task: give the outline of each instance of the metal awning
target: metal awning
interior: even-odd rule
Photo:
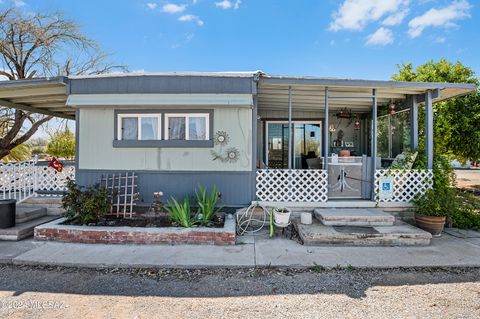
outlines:
[[[372,90],[376,89],[377,100],[379,105],[387,103],[391,100],[404,100],[407,95],[418,95],[422,97],[429,90],[436,92],[433,101],[437,102],[470,93],[477,88],[474,84],[440,83],[418,82],[381,81],[303,77],[295,77],[269,76],[263,75],[260,79],[258,87],[258,107],[267,110],[288,110],[289,96],[289,87],[291,90],[293,107],[296,111],[323,110],[325,106],[325,88],[328,87],[329,95],[329,108],[334,109],[348,107],[357,112],[372,110]]]
[[[5,81],[0,81],[0,106],[2,106],[19,109],[26,111],[58,117],[70,119],[75,119],[75,109],[66,106],[66,102],[68,95],[68,78],[64,77],[55,77],[51,78],[46,78],[27,80]]]

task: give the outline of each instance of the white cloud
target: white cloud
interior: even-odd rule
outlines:
[[[372,46],[379,45],[385,45],[393,43],[394,39],[393,33],[390,29],[382,27],[381,26],[378,30],[368,36],[367,39],[366,45]]]
[[[392,26],[398,25],[401,24],[405,17],[408,15],[409,9],[408,7],[404,7],[403,9],[393,14],[386,17],[382,22],[383,25]]]
[[[182,13],[186,9],[187,5],[186,4],[180,5],[170,3],[166,3],[162,8],[162,11],[168,13],[174,14],[178,13]]]
[[[438,37],[434,39],[435,43],[441,43],[439,44],[444,43],[446,42],[446,38],[444,37]]]
[[[178,20],[182,22],[188,22],[192,21],[196,23],[198,24],[196,25],[203,26],[204,24],[204,23],[198,16],[190,14],[186,14],[179,17]]]
[[[158,4],[157,3],[149,2],[151,3],[147,3],[146,5],[148,9],[153,10],[157,8]]]
[[[446,7],[439,9],[433,8],[429,10],[422,15],[416,17],[409,21],[409,28],[408,33],[411,38],[415,38],[421,35],[426,27],[453,27],[457,25],[453,21],[465,18],[470,17],[470,12],[471,6],[467,0],[456,0]]]
[[[226,10],[231,8],[233,6],[231,2],[232,1],[227,0],[223,0],[225,1],[217,2],[215,3],[216,7],[218,7]]]
[[[14,5],[14,6],[19,7],[25,6],[27,4],[24,1],[20,0],[12,0],[12,1]]]
[[[224,0],[220,2],[215,2],[215,6],[222,9],[227,10],[232,8],[236,10],[239,9],[242,2],[241,0],[236,0],[235,2],[228,0]]]
[[[194,5],[199,1],[197,0],[193,0],[192,3]]]
[[[404,16],[398,15],[401,11],[405,16],[409,6],[410,0],[345,0],[336,12],[334,12],[332,16],[333,20],[330,24],[329,29],[332,31],[338,31],[343,29],[360,31],[371,21],[377,21],[383,17],[388,15],[384,22],[386,24],[391,25],[400,23]]]

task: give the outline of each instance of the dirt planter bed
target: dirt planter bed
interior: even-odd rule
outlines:
[[[45,240],[80,243],[121,244],[187,244],[210,245],[235,245],[235,219],[231,216],[226,216],[223,228],[217,228],[197,227],[193,228],[173,227],[124,227],[63,225],[66,219],[61,218],[51,222],[35,227],[34,232],[34,236],[35,240]]]

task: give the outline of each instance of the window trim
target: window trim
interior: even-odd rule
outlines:
[[[122,141],[162,141],[162,113],[118,113],[116,117],[117,125],[117,140]],[[135,140],[122,140],[122,119],[127,117],[133,118],[137,118],[137,134],[138,138]],[[142,139],[142,118],[157,118],[158,120],[157,134],[158,138],[154,139],[146,140],[148,139]]]
[[[213,136],[214,110],[213,108],[205,109],[156,109],[124,109],[120,108],[114,110],[114,137],[112,144],[114,148],[214,148]],[[165,130],[163,129],[165,114],[181,114],[182,117],[186,114],[190,114],[194,116],[197,114],[206,114],[209,126],[207,129],[208,140],[165,140]],[[146,117],[151,114],[161,114],[162,118],[162,122],[159,126],[162,135],[160,140],[124,140],[118,139],[119,121],[119,117],[124,116],[131,115],[134,114],[140,116],[144,115]]]
[[[169,118],[176,117],[181,117],[185,118],[185,140],[171,140],[172,141],[206,141],[210,140],[210,113],[172,113],[164,112],[164,140],[167,141],[169,140],[169,123],[168,125]],[[189,119],[192,117],[200,117],[205,118],[205,139],[201,140],[190,140],[189,132],[189,125],[190,127]]]

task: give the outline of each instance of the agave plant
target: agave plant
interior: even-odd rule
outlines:
[[[205,225],[210,223],[215,213],[216,213],[222,208],[216,208],[217,203],[219,199],[219,193],[215,184],[210,193],[211,194],[207,194],[207,190],[202,185],[198,184],[198,189],[195,190],[197,205],[198,205],[197,218],[201,224]]]
[[[185,198],[181,204],[175,198],[171,197],[171,200],[168,200],[165,208],[170,214],[171,219],[178,224],[182,226],[187,228],[191,227],[195,224],[196,220],[191,214],[191,208],[190,201],[188,197]]]

